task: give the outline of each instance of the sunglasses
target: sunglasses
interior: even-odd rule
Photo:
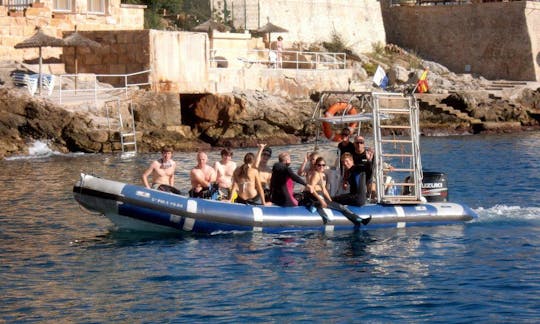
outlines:
[[[271,155],[267,153],[263,153],[262,156],[265,156],[270,157]]]
[[[364,141],[356,141],[355,144],[364,144]]]
[[[317,164],[318,167],[322,167],[326,166],[326,164]]]

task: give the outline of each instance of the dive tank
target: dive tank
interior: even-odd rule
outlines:
[[[447,175],[441,172],[425,171],[423,172],[422,191],[422,195],[426,198],[427,202],[444,202],[448,201],[448,188]]]

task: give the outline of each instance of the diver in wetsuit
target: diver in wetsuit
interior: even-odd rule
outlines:
[[[293,197],[294,182],[304,185],[308,191],[312,192],[312,187],[308,184],[290,168],[291,159],[289,153],[284,152],[279,155],[278,160],[279,162],[275,163],[272,169],[272,173],[270,185],[271,197],[271,201],[273,204],[285,207],[298,206],[298,201]]]
[[[371,216],[364,218],[355,214],[343,205],[358,206],[363,206],[366,201],[366,173],[365,166],[354,164],[353,156],[349,153],[345,153],[340,157],[345,169],[344,184],[349,188],[349,193],[343,194],[331,198],[333,202],[340,205],[331,207],[342,211],[343,214],[357,226],[360,222],[365,225],[371,220]]]

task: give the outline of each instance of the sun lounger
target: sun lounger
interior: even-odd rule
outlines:
[[[38,88],[38,84],[39,74],[30,74],[19,72],[15,72],[12,76],[13,81],[15,85],[25,87],[27,88],[31,96],[35,94]],[[51,95],[54,88],[56,78],[54,75],[46,74],[42,74],[41,89],[45,90],[48,96]]]
[[[33,75],[28,74],[19,72],[15,72],[12,76],[13,81],[15,85],[28,88],[27,89],[32,97],[35,93],[37,89],[37,85],[38,81],[37,78],[34,78]]]

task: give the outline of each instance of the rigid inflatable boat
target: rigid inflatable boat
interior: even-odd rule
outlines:
[[[448,201],[447,179],[443,172],[423,172],[420,158],[418,110],[417,100],[412,96],[391,93],[344,92],[324,92],[316,107],[312,119],[330,140],[336,140],[335,130],[345,126],[360,133],[363,121],[372,123],[374,153],[373,172],[377,195],[373,202],[360,207],[348,206],[349,210],[365,221],[361,224],[352,222],[339,211],[326,208],[263,206],[247,205],[207,199],[193,198],[84,174],[80,178],[73,188],[74,197],[85,208],[106,215],[118,228],[141,231],[181,231],[201,233],[216,233],[234,231],[284,232],[306,230],[328,231],[390,227],[399,228],[408,226],[449,224],[469,221],[477,217],[476,213],[465,205]],[[329,191],[333,194],[337,193],[340,181],[339,173],[328,169]],[[324,100],[332,95],[345,95],[349,98],[338,105],[333,104],[334,109],[325,108]],[[389,179],[399,179],[390,183],[395,190],[388,190]]]
[[[312,210],[304,206],[290,207],[246,205],[206,199],[192,198],[143,187],[105,179],[82,173],[80,180],[75,184],[73,191],[75,199],[87,209],[101,213],[110,219],[117,228],[136,231],[183,231],[201,233],[215,233],[233,231],[256,231],[272,233],[305,230],[329,231],[338,230],[351,230],[358,227],[338,211],[330,209],[323,209],[329,220],[326,224],[320,214],[321,210]],[[474,211],[464,205],[446,202],[435,202],[418,204],[368,204],[361,207],[349,206],[349,209],[361,217],[370,221],[365,225],[359,225],[362,229],[448,224],[472,220],[476,215]]]

